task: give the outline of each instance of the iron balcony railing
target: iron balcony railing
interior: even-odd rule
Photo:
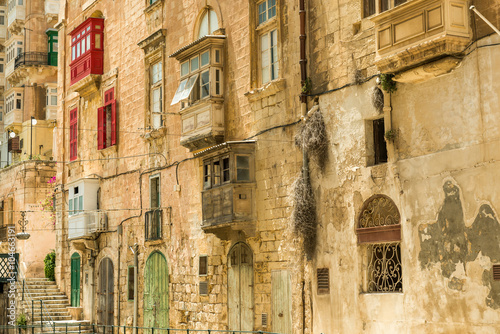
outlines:
[[[154,209],[146,212],[145,217],[145,240],[156,240],[161,239],[162,212],[162,209]]]
[[[49,55],[48,53],[38,52],[26,52],[18,55],[15,60],[15,68],[17,68],[22,65],[30,66],[39,65],[49,65]]]

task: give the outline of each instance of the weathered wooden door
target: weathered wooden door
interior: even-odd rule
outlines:
[[[289,271],[284,270],[282,271],[272,271],[272,291],[271,295],[272,301],[272,331],[277,333],[286,334],[292,334],[292,326],[291,315],[292,311],[291,306],[291,277]]]
[[[108,258],[104,258],[101,262],[99,268],[98,292],[97,315],[98,325],[114,325],[114,278],[113,265],[112,261]],[[111,332],[113,328],[109,327],[110,328],[106,328],[106,332]]]
[[[252,331],[254,324],[253,301],[253,257],[251,249],[245,243],[238,243],[230,250],[228,258],[228,303],[229,329],[233,330]]]
[[[71,257],[71,307],[80,307],[80,255],[75,252]]]
[[[166,259],[162,253],[158,252],[153,252],[149,257],[146,263],[144,281],[144,327],[165,328],[169,328],[169,319],[168,315],[169,307],[168,303],[169,299],[169,291],[168,286],[169,282],[168,277],[168,269]]]

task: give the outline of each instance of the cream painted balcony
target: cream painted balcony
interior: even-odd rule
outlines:
[[[7,19],[8,24],[7,25],[9,30],[11,34],[21,34],[22,28],[24,27],[25,15],[25,6],[23,5],[14,5],[8,12],[8,21]],[[18,4],[17,0],[15,3]]]
[[[22,124],[23,118],[23,110],[19,109],[14,109],[4,115],[4,127],[6,128],[12,126],[10,125]]]
[[[379,70],[384,73],[397,72],[437,59],[450,55],[461,54],[472,39],[472,33],[469,22],[468,0],[412,0],[371,18],[375,24],[376,44],[376,57],[375,62]]]

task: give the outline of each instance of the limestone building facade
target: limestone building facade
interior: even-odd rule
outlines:
[[[4,283],[6,278],[5,263],[6,257],[9,252],[8,230],[13,227],[17,233],[21,231],[20,221],[28,221],[25,229],[32,237],[27,241],[17,241],[16,248],[19,258],[19,269],[23,277],[44,277],[43,260],[47,253],[55,249],[55,239],[53,205],[53,184],[56,171],[53,159],[53,138],[57,108],[57,32],[53,27],[58,20],[59,4],[58,0],[34,0],[28,2],[21,0],[0,1],[0,172],[0,248],[2,273],[0,283]]]
[[[497,210],[500,203],[493,183],[498,173],[498,157],[494,147],[499,137],[496,104],[500,87],[493,74],[498,67],[500,37],[468,7],[472,5],[498,28],[500,24],[497,1],[436,0],[382,1],[266,1],[61,0],[57,28],[59,38],[57,127],[54,153],[57,163],[56,222],[57,282],[83,317],[99,325],[132,325],[163,328],[258,330],[282,333],[408,332],[496,332],[499,328],[499,281],[495,274],[500,258]]]

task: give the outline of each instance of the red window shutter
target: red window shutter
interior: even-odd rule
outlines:
[[[74,109],[70,111],[70,161],[76,160],[77,156],[77,109]]]
[[[116,144],[117,134],[117,123],[116,106],[116,102],[114,99],[111,103],[111,144],[109,145],[114,145]]]
[[[114,87],[105,92],[105,105],[110,104],[114,99]]]
[[[105,148],[106,146],[106,142],[105,144],[106,138],[106,116],[105,107],[101,107],[99,108],[98,109],[98,149],[100,150]]]

